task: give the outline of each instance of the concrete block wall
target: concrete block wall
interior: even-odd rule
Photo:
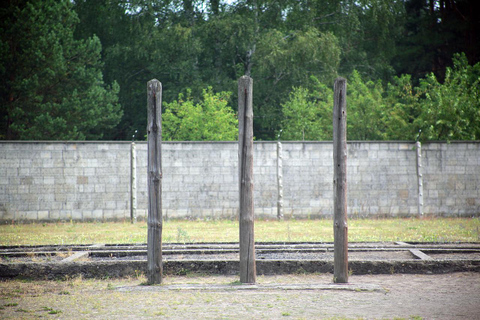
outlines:
[[[480,143],[459,142],[450,144],[442,143],[435,143],[425,144],[422,148],[424,175],[424,184],[425,212],[434,212],[439,215],[445,215],[478,216],[480,211]]]
[[[103,220],[124,218],[129,211],[130,187],[130,143],[44,142],[19,142],[9,143],[1,142],[0,147],[0,220],[87,220],[96,219]]]
[[[352,217],[383,216],[408,216],[417,214],[417,197],[416,154],[412,149],[413,143],[405,142],[349,142],[347,148],[347,181],[348,215]],[[333,146],[331,142],[283,142],[284,158],[283,162],[284,172],[285,215],[290,216],[302,215],[307,216],[333,216]]]
[[[162,144],[162,168],[163,174],[162,185],[163,215],[167,218],[232,218],[238,215],[239,184],[238,179],[238,148],[237,143],[227,142],[201,142],[183,143],[170,142]],[[276,144],[268,143],[255,143],[254,148],[254,195],[255,211],[257,215],[264,216],[276,215],[277,184],[276,179]],[[138,205],[137,216],[145,218],[148,205],[147,188],[147,147],[145,143],[137,144],[137,187]]]
[[[0,142],[0,220],[95,220],[130,219],[130,142]],[[238,151],[237,142],[164,142],[162,159],[163,171],[163,213],[165,218],[235,218],[238,214]],[[395,216],[412,216],[418,213],[418,197],[416,155],[413,142],[348,142],[348,213],[350,217]],[[451,143],[423,143],[424,214],[448,216],[480,216],[480,142],[455,142]],[[284,216],[289,217],[306,217],[331,216],[333,209],[333,147],[331,142],[283,142]],[[277,157],[276,142],[255,142],[254,147],[254,190],[255,212],[257,217],[276,217],[277,189],[276,165]],[[140,141],[137,145],[137,216],[145,219],[147,212],[147,144]]]

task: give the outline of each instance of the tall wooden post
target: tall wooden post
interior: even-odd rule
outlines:
[[[158,80],[154,79],[147,82],[147,91],[148,121],[147,125],[148,141],[148,230],[147,253],[147,284],[161,284],[163,271],[162,258],[162,217],[161,194],[162,186],[161,181],[162,177],[161,154],[162,132],[161,114],[162,92],[162,85]]]
[[[424,203],[423,198],[423,182],[422,163],[421,146],[421,142],[417,140],[416,144],[417,166],[417,170],[418,192],[418,214],[423,217],[423,207]]]
[[[346,120],[347,116],[346,103],[346,90],[347,84],[346,79],[340,77],[335,80],[334,89],[333,128],[334,188],[334,283],[348,283],[348,236],[347,213],[347,147]]]
[[[282,220],[284,219],[283,208],[283,162],[282,143],[279,141],[277,141],[277,218],[278,220]]]
[[[242,76],[238,81],[238,108],[239,130],[239,146],[238,150],[239,156],[239,227],[240,269],[240,283],[256,283],[256,277],[255,250],[254,233],[254,212],[253,189],[254,185],[253,178],[253,108],[252,104],[253,100],[252,96],[253,92],[253,80],[247,76]]]
[[[131,146],[131,180],[130,185],[131,189],[130,214],[131,223],[135,223],[137,218],[136,217],[137,200],[136,191],[137,187],[136,186],[136,147],[135,142],[132,141]]]

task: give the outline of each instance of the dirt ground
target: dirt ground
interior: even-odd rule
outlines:
[[[237,284],[238,276],[212,276],[190,275],[179,277],[165,277],[164,285],[149,287],[141,285],[145,278],[141,276],[126,279],[100,280],[75,278],[64,281],[31,281],[9,280],[0,282],[0,319],[28,319],[39,318],[66,319],[147,319],[151,318],[174,319],[470,319],[480,319],[480,273],[451,273],[439,275],[408,275],[402,274],[349,276],[351,289],[345,290],[332,284],[332,274],[265,276],[257,277],[258,288],[244,290]],[[278,288],[278,284],[292,285],[297,283],[304,286],[299,289]],[[201,290],[185,288],[194,285],[207,284]]]

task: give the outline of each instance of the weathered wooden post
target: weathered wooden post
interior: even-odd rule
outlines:
[[[346,120],[347,116],[346,103],[346,90],[347,84],[346,79],[340,77],[335,80],[334,89],[333,128],[334,188],[334,283],[348,283],[348,236],[347,213],[347,147]]]
[[[283,161],[282,144],[279,139],[279,141],[277,141],[277,219],[282,221],[284,217],[283,212]]]
[[[147,262],[147,284],[161,284],[163,271],[162,258],[162,211],[161,194],[162,186],[161,181],[162,177],[161,156],[162,131],[161,114],[162,92],[162,85],[158,80],[154,79],[147,82],[147,91],[148,121],[147,125],[148,141],[148,223]]]
[[[417,140],[416,145],[417,172],[418,190],[418,213],[421,217],[423,214],[423,207],[424,203],[423,198],[423,182],[422,163],[421,146],[421,142]]]
[[[130,214],[131,223],[135,223],[136,221],[136,209],[137,205],[136,186],[136,146],[134,141],[132,141],[131,146],[131,178],[130,185],[131,189]]]
[[[239,130],[239,146],[238,150],[239,158],[239,228],[240,270],[240,283],[256,283],[256,277],[255,248],[254,235],[254,212],[253,189],[254,185],[253,178],[253,108],[252,104],[253,100],[252,96],[253,92],[253,80],[247,76],[242,76],[238,81],[238,108]]]

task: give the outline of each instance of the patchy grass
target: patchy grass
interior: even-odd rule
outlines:
[[[200,290],[168,290],[164,285],[189,284],[201,283],[205,285],[212,284],[234,285],[239,276],[203,276],[187,277],[169,276],[164,278],[164,284],[156,286],[141,286],[141,280],[134,277],[106,280],[74,278],[63,281],[34,281],[4,280],[0,282],[0,319],[60,318],[65,319],[149,319],[158,317],[172,319],[281,319],[285,317],[293,319],[400,319],[445,318],[460,314],[469,319],[477,318],[479,300],[477,283],[480,279],[478,273],[459,273],[444,275],[397,275],[353,276],[351,284],[373,284],[388,290],[388,295],[383,291],[329,290],[295,290],[273,289],[249,290],[214,289]],[[331,284],[331,274],[311,274],[307,275],[276,275],[268,276],[258,275],[257,284]],[[422,303],[418,303],[418,297],[423,297]],[[66,290],[71,294],[65,295]]]
[[[0,226],[0,245],[28,245],[114,243],[145,243],[147,239],[147,226],[145,222],[140,222],[133,224],[126,222],[91,222],[87,223],[69,222],[59,222],[57,223],[27,224],[9,224]],[[349,220],[349,242],[406,241],[433,242],[474,242],[480,240],[480,218],[409,218],[407,219],[371,219]],[[255,222],[255,238],[257,242],[266,241],[280,242],[287,241],[300,241],[333,242],[333,224],[331,220],[322,219],[318,220],[296,220],[276,221],[260,220]],[[237,221],[228,220],[198,221],[172,220],[163,223],[163,242],[238,242],[239,225]]]

